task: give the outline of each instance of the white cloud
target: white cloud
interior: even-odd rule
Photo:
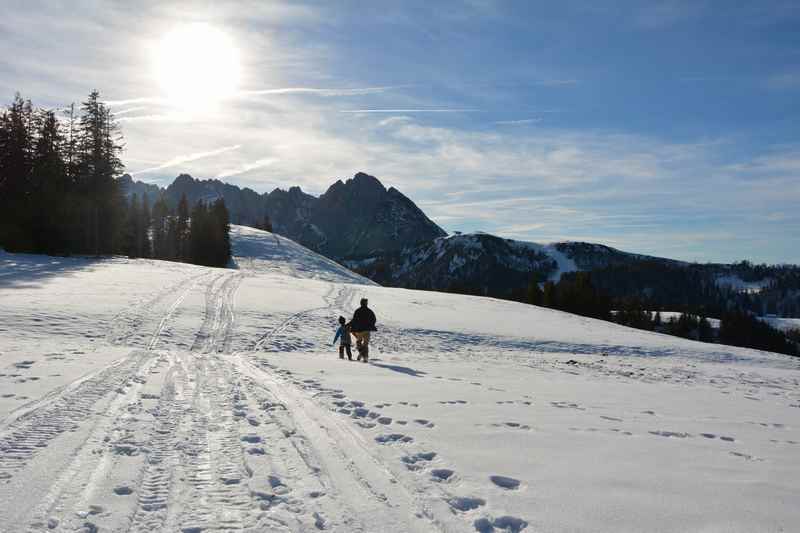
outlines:
[[[216,175],[219,178],[227,178],[240,175],[275,164],[279,161],[274,158],[264,158],[249,163],[243,164],[235,168],[224,170]]]
[[[240,149],[242,145],[232,145],[209,151],[188,154],[177,156],[156,166],[143,169],[129,173],[133,176],[154,172],[178,166],[182,164],[220,155],[231,151]]]
[[[261,89],[240,91],[239,95],[245,97],[249,96],[268,95],[298,94],[303,95],[315,95],[327,97],[344,96],[356,96],[382,93],[405,86],[386,86],[384,87],[342,88],[343,89],[327,88],[297,87],[293,87],[266,89]]]
[[[527,125],[534,124],[542,122],[542,118],[529,118],[527,119],[507,120],[495,121],[494,124],[501,125]]]

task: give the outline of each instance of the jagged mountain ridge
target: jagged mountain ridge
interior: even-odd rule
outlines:
[[[698,264],[626,252],[600,244],[580,242],[563,242],[545,245],[505,239],[482,233],[448,236],[409,199],[394,188],[386,189],[375,177],[360,172],[346,181],[338,180],[318,197],[305,193],[298,186],[262,194],[215,180],[198,180],[183,174],[165,189],[121,178],[128,193],[146,194],[152,201],[161,193],[174,206],[185,193],[190,203],[223,197],[232,214],[232,222],[259,227],[268,212],[275,232],[344,264],[376,282],[388,286],[456,291],[519,299],[532,279],[558,281],[562,274],[577,270],[591,271],[594,284],[614,297],[644,299],[661,308],[718,310],[735,307],[750,310],[757,314],[776,314],[787,317],[800,316],[800,267],[768,267],[748,264]]]
[[[250,188],[241,188],[215,179],[199,180],[182,173],[165,189],[135,181],[125,174],[120,180],[126,194],[146,195],[152,204],[162,193],[170,205],[175,206],[184,194],[190,204],[224,198],[233,223],[258,227],[263,225],[265,215],[269,216],[274,231],[333,259],[391,252],[412,245],[446,235],[444,231],[432,221],[408,198],[395,188],[387,188],[375,177],[360,172],[346,181],[338,180],[324,193],[318,197],[306,193],[296,186],[260,194]]]

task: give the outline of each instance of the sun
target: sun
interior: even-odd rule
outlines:
[[[208,24],[202,23],[194,23],[176,28],[164,36],[156,49],[155,72],[158,82],[167,98],[175,105],[186,108],[197,108],[211,105],[233,95],[236,91],[240,77],[239,54],[230,37],[220,30]]]

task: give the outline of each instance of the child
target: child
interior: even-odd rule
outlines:
[[[338,320],[340,326],[337,331],[332,344],[335,344],[337,339],[341,338],[339,349],[339,355],[340,359],[344,359],[344,353],[346,352],[349,360],[352,361],[350,326],[346,322],[346,317],[340,316]]]

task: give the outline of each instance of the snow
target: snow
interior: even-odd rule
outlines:
[[[665,323],[672,319],[678,320],[682,313],[683,312],[667,311],[660,311],[659,313],[661,317],[662,322]],[[705,317],[709,324],[713,329],[719,329],[721,322],[719,318]],[[656,312],[651,312],[651,316],[655,317]]]
[[[800,330],[800,318],[785,318],[768,315],[759,318],[773,327],[782,331]]]
[[[531,306],[485,298],[380,287],[289,241],[265,232],[233,226],[234,269],[219,269],[149,260],[60,258],[1,253],[0,263],[0,531],[521,531],[790,531],[797,528],[796,496],[800,487],[800,360],[775,354],[685,340]],[[348,315],[367,296],[379,319],[370,365],[339,360],[331,343],[338,315]]]
[[[769,278],[753,281],[745,281],[738,277],[737,275],[721,275],[716,278],[716,284],[720,287],[728,287],[739,292],[758,293],[770,285],[773,280]]]
[[[549,281],[558,282],[563,274],[577,271],[578,269],[574,261],[565,254],[558,250],[555,244],[540,244],[531,242],[519,241],[515,241],[516,245],[547,255],[556,262],[556,269],[550,274]]]

